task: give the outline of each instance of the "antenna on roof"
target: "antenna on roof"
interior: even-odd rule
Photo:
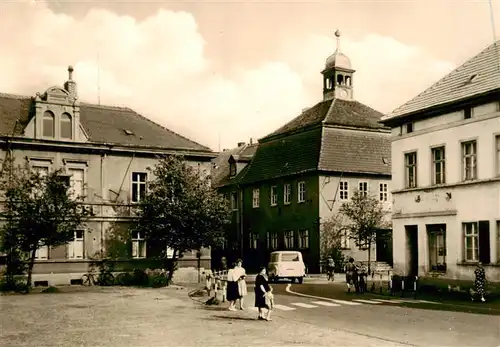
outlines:
[[[100,72],[99,55],[99,49],[97,52],[97,90],[98,88],[97,93],[98,105],[100,105]]]
[[[498,67],[499,71],[500,69],[500,54],[499,45],[495,42],[497,42],[496,33],[495,23],[494,19],[494,15],[492,1],[493,0],[489,0],[490,14],[490,18],[492,27],[493,41],[495,46],[496,52],[497,53],[496,56]]]

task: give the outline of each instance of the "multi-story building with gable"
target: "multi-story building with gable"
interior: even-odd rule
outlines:
[[[487,279],[491,281],[500,281],[500,40],[473,57],[415,97],[382,118],[383,123],[392,128],[392,155],[394,270],[399,274],[469,280],[473,279],[476,264],[481,261],[485,267]]]
[[[27,160],[33,168],[46,172],[62,168],[69,175],[74,194],[85,196],[85,202],[92,210],[94,215],[86,221],[87,230],[76,230],[73,241],[67,245],[54,248],[43,247],[37,251],[34,272],[34,281],[47,281],[51,283],[76,283],[87,270],[92,258],[106,250],[106,238],[119,229],[125,229],[123,262],[131,262],[131,268],[148,267],[148,259],[155,254],[155,247],[145,241],[143,235],[126,233],[127,227],[134,218],[133,207],[144,195],[148,178],[147,168],[155,166],[158,154],[181,154],[195,167],[209,174],[211,169],[211,160],[217,155],[208,148],[159,125],[126,107],[116,107],[83,103],[78,100],[76,84],[72,77],[73,68],[69,67],[69,80],[62,87],[54,86],[34,97],[0,94],[0,152],[2,159],[9,155],[19,164]],[[180,266],[197,266],[198,259],[195,252],[183,256]],[[204,250],[201,256],[201,267],[208,267],[210,262],[210,251]]]
[[[320,236],[321,224],[337,212],[342,203],[349,201],[355,190],[375,195],[389,210],[391,206],[390,143],[390,129],[380,124],[381,113],[355,100],[354,95],[354,71],[349,58],[338,49],[327,60],[322,74],[323,82],[323,99],[272,133],[259,140],[254,154],[245,167],[238,171],[237,160],[234,166],[232,184],[226,184],[224,189],[235,197],[234,213],[240,215],[239,226],[235,230],[247,270],[255,269],[268,263],[270,251],[296,249],[302,252],[309,272],[320,272]],[[390,232],[381,232],[371,253],[373,262],[391,263],[392,245]],[[367,261],[367,251],[358,249],[346,235],[342,240],[345,256],[351,255],[361,261]],[[231,158],[224,158],[227,163],[225,176],[230,176]],[[337,30],[336,35],[340,41],[340,34]]]

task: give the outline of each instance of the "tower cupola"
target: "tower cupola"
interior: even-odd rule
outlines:
[[[337,41],[337,46],[335,52],[326,59],[325,68],[322,72],[323,76],[323,96],[325,101],[333,98],[337,98],[351,100],[353,99],[353,85],[352,77],[355,70],[352,69],[351,61],[345,54],[341,52],[340,45],[340,38],[341,34],[339,30],[336,30],[335,34]]]

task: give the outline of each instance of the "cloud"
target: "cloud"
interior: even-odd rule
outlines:
[[[77,82],[80,99],[87,102],[97,102],[99,92],[101,103],[127,106],[171,129],[217,150],[220,133],[221,148],[232,147],[238,142],[266,135],[299,114],[302,109],[321,100],[321,70],[327,56],[333,52],[335,46],[331,37],[311,36],[283,45],[280,56],[251,68],[240,66],[235,61],[236,72],[216,71],[204,51],[206,43],[197,26],[196,20],[190,13],[161,10],[141,21],[101,9],[93,9],[80,19],[53,12],[43,2],[3,4],[4,15],[0,24],[0,47],[8,47],[10,53],[0,55],[0,88],[2,92],[32,95],[56,84],[61,86],[67,77],[66,67],[71,63],[75,67],[74,77]],[[342,50],[350,57],[357,71],[354,80],[357,99],[385,112],[412,97],[453,67],[451,63],[438,61],[416,48],[407,46],[390,38],[368,35],[361,40],[342,39]]]

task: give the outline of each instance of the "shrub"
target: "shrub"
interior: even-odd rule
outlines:
[[[115,282],[115,284],[122,286],[129,286],[133,285],[134,279],[134,275],[128,272],[124,272],[126,273],[121,273],[117,275]]]
[[[149,277],[149,286],[153,287],[154,288],[158,288],[168,286],[168,276],[167,278],[166,274],[151,274]]]
[[[149,282],[149,279],[147,274],[143,270],[139,269],[134,269],[133,272],[133,276],[132,285],[137,286],[148,286]]]

